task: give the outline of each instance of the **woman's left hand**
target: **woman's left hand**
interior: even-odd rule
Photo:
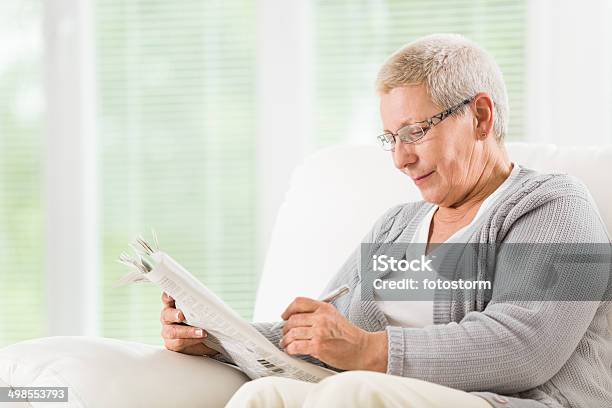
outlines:
[[[279,345],[290,355],[309,355],[335,368],[346,370],[366,370],[386,372],[387,368],[387,335],[385,331],[371,333],[363,330],[350,322],[331,304],[303,297],[297,297],[285,310],[281,317],[286,320],[283,330],[283,337]]]

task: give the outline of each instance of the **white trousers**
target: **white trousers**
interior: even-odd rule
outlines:
[[[265,377],[244,384],[233,396],[225,408],[309,408],[332,407],[336,408],[373,407],[438,408],[489,408],[493,407],[484,399],[472,394],[421,380],[366,371],[348,371],[327,378],[317,384],[278,377]]]

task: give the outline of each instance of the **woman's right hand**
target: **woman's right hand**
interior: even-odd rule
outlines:
[[[208,335],[205,331],[199,328],[188,325],[184,323],[185,318],[182,312],[175,305],[175,300],[164,292],[162,292],[162,301],[164,306],[161,312],[160,320],[162,325],[161,334],[164,340],[164,344],[167,349],[173,351],[191,355],[208,356],[218,354],[218,352],[204,345],[202,340]]]

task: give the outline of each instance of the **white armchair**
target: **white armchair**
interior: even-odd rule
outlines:
[[[398,203],[420,199],[418,191],[410,180],[395,170],[388,154],[372,146],[338,146],[323,150],[309,157],[294,173],[291,185],[277,218],[258,291],[254,319],[258,321],[276,321],[284,308],[296,295],[316,296],[375,221],[386,209]],[[70,386],[69,407],[112,407],[221,406],[247,378],[233,367],[226,366],[217,378],[207,378],[206,373],[211,364],[221,364],[209,359],[182,355],[153,346],[111,339],[78,337],[52,337],[22,342],[0,349],[0,386]],[[508,144],[511,160],[539,170],[565,172],[581,178],[591,191],[609,231],[612,231],[612,192],[608,178],[612,168],[612,147],[558,147],[551,145]],[[612,314],[609,318],[612,328]]]

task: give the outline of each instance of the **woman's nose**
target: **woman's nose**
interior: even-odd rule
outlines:
[[[401,142],[396,144],[393,153],[394,163],[397,168],[401,170],[413,164],[418,160],[418,156],[416,155],[415,148],[414,144],[403,143]]]

